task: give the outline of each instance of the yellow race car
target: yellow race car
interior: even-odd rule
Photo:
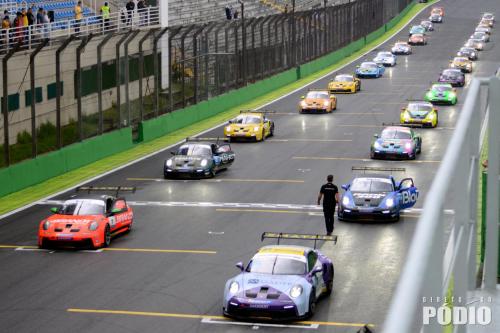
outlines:
[[[361,80],[350,74],[340,74],[336,75],[334,79],[330,81],[328,85],[328,89],[330,94],[337,93],[355,93],[361,90]]]
[[[337,99],[335,95],[331,94],[326,90],[309,90],[306,96],[301,97],[302,100],[299,104],[299,113],[320,113],[324,112],[326,113],[330,113],[337,108]]]
[[[407,106],[401,109],[400,118],[400,124],[404,126],[413,126],[430,127],[435,128],[438,124],[438,110],[434,107],[432,103],[423,101],[413,101],[409,102]]]
[[[456,57],[452,60],[450,60],[450,68],[460,69],[462,72],[467,73],[471,73],[473,68],[472,61],[467,57]]]
[[[240,111],[240,114],[234,119],[229,121],[227,125],[224,128],[224,136],[232,140],[241,140],[264,141],[268,137],[274,135],[274,121],[268,119],[266,115],[272,111],[254,111],[250,110],[248,111]]]

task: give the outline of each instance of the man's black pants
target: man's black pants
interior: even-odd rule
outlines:
[[[323,209],[324,212],[325,222],[327,233],[331,233],[333,232],[334,224],[334,216],[335,208],[325,207]]]

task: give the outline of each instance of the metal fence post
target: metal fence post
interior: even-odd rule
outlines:
[[[121,129],[123,125],[122,123],[121,104],[121,69],[120,48],[122,43],[129,37],[129,33],[125,33],[118,41],[116,45],[115,44],[115,49],[116,57],[115,55],[116,81],[116,95],[117,97],[116,108],[118,116],[118,128]]]
[[[103,108],[102,93],[103,87],[102,82],[103,78],[102,69],[102,49],[107,42],[113,37],[113,33],[108,33],[97,46],[97,78],[98,108],[99,120],[98,129],[98,133],[101,134],[104,132],[103,115]]]
[[[131,126],[131,112],[130,97],[129,88],[130,74],[129,55],[128,48],[129,44],[133,41],[138,34],[139,34],[140,30],[136,30],[130,34],[129,38],[125,41],[124,46],[125,73],[125,95],[127,115],[127,126]]]
[[[81,54],[83,50],[93,37],[90,33],[86,38],[82,39],[81,43],[76,50],[76,67],[77,65],[76,74],[76,79],[77,111],[77,119],[78,123],[77,124],[78,140],[81,141],[84,139],[83,127],[82,104],[82,95],[81,60]]]
[[[182,98],[182,107],[183,109],[186,105],[186,99],[185,80],[185,52],[186,54],[185,45],[185,39],[188,34],[196,27],[196,25],[192,25],[187,28],[187,29],[181,36],[181,74],[182,80],[181,84]]]
[[[220,86],[220,61],[218,57],[216,57],[215,60],[215,71],[214,75],[215,91],[217,93],[219,93]],[[215,37],[214,44],[215,42],[215,53],[218,53],[219,48],[219,36],[220,30],[224,27],[225,23],[223,23],[216,29],[214,33]],[[208,98],[208,93],[207,95],[207,100]]]
[[[194,91],[193,95],[194,99],[194,103],[195,105],[198,101],[198,89],[199,82],[198,49],[198,35],[200,35],[207,25],[203,24],[199,29],[194,32],[193,37],[193,74],[194,78],[193,79]]]
[[[40,51],[49,43],[49,39],[44,39],[30,55],[30,79],[31,101],[31,125],[32,147],[32,158],[35,158],[37,155],[37,142],[36,121],[36,94],[35,79],[36,81],[35,74],[35,58]]]
[[[169,72],[168,70],[169,80],[168,78],[169,84],[168,90],[169,96],[169,111],[173,111],[174,106],[173,105],[173,93],[172,86],[173,82],[172,71],[173,66],[172,53],[172,41],[173,39],[182,28],[182,27],[175,30],[172,30],[170,34],[169,35],[168,43],[169,61]]]
[[[60,149],[63,143],[62,141],[61,120],[61,97],[62,93],[61,84],[61,65],[60,60],[61,54],[72,41],[76,39],[76,35],[72,35],[64,41],[60,47],[56,51],[55,57],[56,63],[56,136],[57,148]]]
[[[150,38],[150,36],[155,34],[158,30],[158,27],[150,30],[140,39],[139,44],[139,66],[138,70],[139,82],[139,121],[144,121],[144,102],[143,89],[144,67],[144,54],[143,45],[146,40]]]

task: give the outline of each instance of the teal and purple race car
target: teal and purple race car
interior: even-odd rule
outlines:
[[[316,249],[316,242],[320,241],[331,241],[336,242],[338,236],[332,236],[300,234],[272,233],[266,232],[262,234],[262,240],[269,238],[278,239],[278,245],[262,247],[253,257],[246,267],[240,262],[235,265],[242,271],[238,275],[229,279],[225,284],[223,300],[223,315],[231,317],[245,319],[255,318],[273,320],[296,320],[311,317],[315,311],[317,300],[322,296],[331,294],[333,288],[334,270],[333,261]],[[315,241],[315,248],[291,245],[279,245],[280,239],[306,240]]]
[[[405,178],[397,182],[392,175],[364,175],[354,178],[350,183],[341,185],[345,192],[342,195],[339,205],[338,216],[340,220],[347,221],[398,221],[402,210],[413,207],[417,201],[419,192],[414,183],[412,178]],[[392,168],[362,167],[352,167],[353,171],[400,171],[404,172],[405,168]]]
[[[373,159],[415,159],[417,154],[421,153],[422,145],[422,138],[410,128],[399,126],[391,126],[385,128],[380,135],[376,134],[374,136],[375,138],[371,145],[370,156]]]
[[[456,105],[457,101],[456,89],[452,87],[452,85],[448,83],[434,83],[425,95],[425,100],[434,104],[445,104]]]

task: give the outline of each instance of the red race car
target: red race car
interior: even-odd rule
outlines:
[[[413,45],[426,45],[427,43],[427,39],[425,35],[423,34],[414,34],[409,37],[408,44]]]
[[[89,195],[87,197],[71,199],[64,202],[61,207],[52,208],[53,215],[41,221],[39,225],[38,240],[38,246],[41,248],[48,248],[52,246],[69,246],[73,247],[80,246],[90,247],[95,249],[109,246],[113,236],[130,231],[132,227],[134,214],[132,209],[127,203],[125,199],[117,196],[119,191],[130,191],[135,192],[135,188],[127,187],[80,187],[76,191],[87,191]],[[95,191],[99,191],[103,192],[116,191],[116,196],[106,195],[90,195]]]

